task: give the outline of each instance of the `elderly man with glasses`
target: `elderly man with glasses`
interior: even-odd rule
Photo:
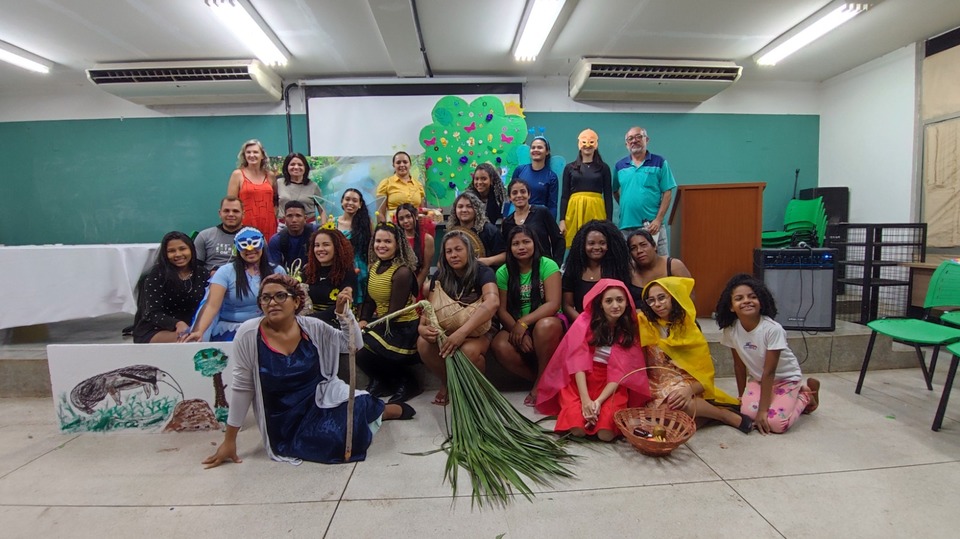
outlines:
[[[668,256],[667,237],[664,220],[677,185],[667,161],[661,156],[647,151],[649,138],[644,128],[632,126],[627,133],[624,140],[630,154],[617,162],[613,176],[613,186],[614,196],[620,205],[619,226],[625,237],[638,228],[646,228],[656,240],[658,254]]]

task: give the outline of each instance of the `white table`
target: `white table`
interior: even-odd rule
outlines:
[[[0,329],[32,325],[125,312],[132,314],[136,312],[135,286],[139,278],[155,261],[159,244],[117,244],[113,245],[56,245],[0,247]]]

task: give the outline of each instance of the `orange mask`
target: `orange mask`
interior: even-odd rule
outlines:
[[[581,132],[578,136],[578,145],[579,149],[596,148],[598,144],[598,136],[596,132],[590,129],[586,129]]]

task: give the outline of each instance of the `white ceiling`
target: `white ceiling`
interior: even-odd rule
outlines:
[[[429,64],[435,76],[567,76],[580,56],[602,56],[734,60],[745,67],[744,79],[819,82],[901,47],[960,26],[960,0],[884,0],[839,29],[772,68],[757,68],[749,58],[772,40],[827,4],[829,0],[569,0],[537,63],[519,64],[511,57],[511,47],[524,10],[523,0],[250,0],[294,57],[279,73],[288,81],[305,78],[416,76],[425,72],[410,6],[416,4]],[[129,61],[249,58],[253,55],[224,28],[201,0],[0,0],[0,39],[56,62],[53,73],[43,77],[0,62],[0,92],[38,92],[56,85],[85,84],[83,70],[98,63]]]

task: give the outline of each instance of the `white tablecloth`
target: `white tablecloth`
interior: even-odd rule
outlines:
[[[0,329],[98,316],[123,312],[132,314],[136,312],[135,287],[139,278],[155,261],[159,244],[118,244],[114,245],[57,245],[0,247]]]

